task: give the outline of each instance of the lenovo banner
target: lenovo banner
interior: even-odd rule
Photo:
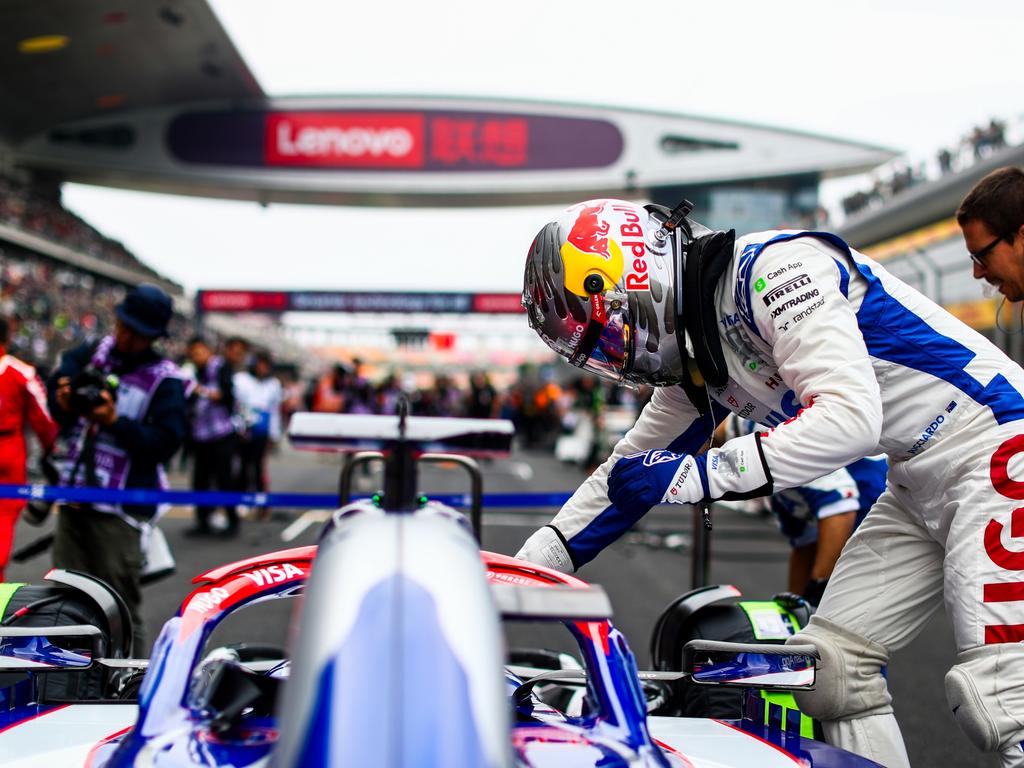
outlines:
[[[316,112],[292,112],[288,113],[267,113],[265,158],[268,165],[317,166],[340,168],[421,168],[424,163],[424,116],[419,114],[355,112],[349,113]]]
[[[504,314],[522,312],[519,294],[428,293],[313,291],[199,290],[197,294],[196,304],[199,311],[236,313],[253,312],[271,313],[292,312],[355,312],[378,313],[471,313]]]
[[[453,172],[543,170],[608,167],[620,158],[625,144],[620,130],[610,121],[588,118],[489,111],[417,110],[351,110],[251,110],[183,113],[172,120],[167,133],[168,149],[175,160],[188,164],[320,171],[411,172]]]

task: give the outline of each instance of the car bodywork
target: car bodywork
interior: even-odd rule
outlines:
[[[449,508],[419,499],[389,507],[387,491],[382,502],[358,501],[336,510],[316,546],[292,548],[233,563],[200,574],[176,616],[167,621],[155,644],[135,706],[121,702],[69,704],[20,701],[5,712],[0,731],[0,754],[16,756],[24,765],[151,766],[438,766],[537,767],[655,766],[665,768],[812,766],[816,768],[866,768],[873,763],[763,722],[648,716],[644,677],[623,635],[613,626],[604,594],[577,578],[498,554],[480,551],[464,516]],[[230,614],[260,602],[298,597],[289,658],[246,660],[230,648],[205,648],[213,630]],[[556,670],[531,678],[505,658],[501,619],[562,623],[575,640],[582,669]],[[580,687],[572,709],[560,710],[540,693],[540,683],[562,677]],[[420,450],[453,442],[420,424],[403,438]],[[390,498],[413,487],[392,475]],[[336,422],[326,432],[359,433],[352,423]],[[62,731],[53,738],[39,738],[57,727]],[[322,431],[313,442],[331,443]],[[458,430],[487,429],[463,423]]]

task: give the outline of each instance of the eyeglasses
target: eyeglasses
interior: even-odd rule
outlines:
[[[969,255],[974,262],[974,263],[983,268],[987,267],[984,261],[997,244],[1004,239],[1002,236],[997,236],[996,238],[976,252],[969,252]]]

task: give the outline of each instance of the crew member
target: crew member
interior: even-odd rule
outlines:
[[[229,493],[238,490],[239,466],[240,459],[239,424],[236,418],[236,398],[233,381],[234,371],[229,357],[214,354],[205,340],[197,335],[188,342],[187,356],[195,367],[196,385],[192,394],[190,421],[190,437],[193,450],[193,491],[217,490]],[[206,505],[195,505],[196,520],[194,527],[186,531],[186,536],[208,536],[214,533],[209,521],[214,508]],[[224,505],[227,526],[216,534],[227,538],[237,536],[239,520],[235,504]],[[236,358],[239,344],[226,345],[235,351]]]
[[[893,768],[909,764],[881,667],[922,630],[945,598],[960,655],[945,679],[949,703],[956,720],[979,749],[1002,752],[1005,765],[1024,765],[1019,745],[1024,736],[1024,617],[1020,607],[1022,557],[1008,542],[1024,525],[1019,507],[1024,496],[1024,372],[991,343],[831,233],[776,230],[748,235],[712,231],[689,219],[690,204],[667,209],[601,199],[574,206],[541,230],[528,252],[523,299],[529,322],[550,347],[576,365],[620,382],[649,383],[658,387],[636,424],[549,524],[530,537],[518,556],[569,572],[590,560],[655,505],[762,496],[801,485],[867,455],[887,453],[890,465],[886,489],[843,551],[816,614],[793,641],[812,642],[822,655],[815,690],[795,695],[802,712],[822,721],[828,741]],[[695,456],[728,411],[770,426]],[[1018,234],[992,233],[1019,242]]]
[[[46,391],[34,368],[6,352],[10,326],[5,318],[0,317],[0,483],[22,485],[27,481],[25,428],[26,422],[37,437],[44,453],[49,453],[53,447],[58,427],[51,417],[46,402]],[[26,504],[20,499],[1,499],[0,504],[0,582],[4,582],[4,573],[9,557],[19,514]]]
[[[1024,297],[1024,169],[1010,166],[995,170],[982,179],[963,200],[956,215],[972,260],[974,278],[983,280],[1001,293],[1011,302],[1021,301]]]

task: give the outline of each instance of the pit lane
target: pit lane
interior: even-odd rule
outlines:
[[[649,666],[649,640],[652,624],[668,602],[691,587],[689,539],[693,521],[684,509],[661,507],[649,514],[635,531],[578,572],[579,577],[602,585],[610,596],[615,613],[614,623],[626,636],[642,668]],[[913,766],[997,766],[999,760],[977,753],[956,726],[946,708],[942,677],[955,660],[950,627],[941,610],[918,639],[893,657],[889,685]],[[268,521],[244,520],[241,535],[235,539],[188,539],[183,533],[192,523],[189,508],[175,508],[161,522],[178,562],[177,574],[144,589],[144,614],[150,643],[190,589],[191,577],[207,568],[275,549],[314,543],[318,526],[312,525],[291,543],[282,542],[281,533],[302,511],[277,509]],[[754,600],[784,589],[787,547],[771,520],[715,507],[710,574],[712,583],[732,583]],[[484,463],[484,491],[488,494],[569,491],[585,477],[577,468],[556,462],[549,454],[518,451],[510,460]],[[332,455],[299,453],[284,447],[270,461],[272,490],[286,492],[329,493],[337,489],[340,458]],[[293,600],[250,608],[228,619],[215,633],[214,641],[286,645]],[[490,513],[484,509],[483,548],[512,555],[534,528],[548,521],[555,510],[496,510]],[[456,493],[468,491],[468,478],[461,472],[430,465],[421,469],[421,487],[425,492]],[[37,581],[49,566],[47,554],[34,560],[8,567],[9,581]],[[46,530],[19,523],[16,546],[23,545]],[[518,644],[541,642],[548,634],[519,629],[512,641]],[[356,474],[356,492],[369,492],[380,486],[374,475]],[[188,488],[188,480],[181,474],[171,477],[174,488]]]

